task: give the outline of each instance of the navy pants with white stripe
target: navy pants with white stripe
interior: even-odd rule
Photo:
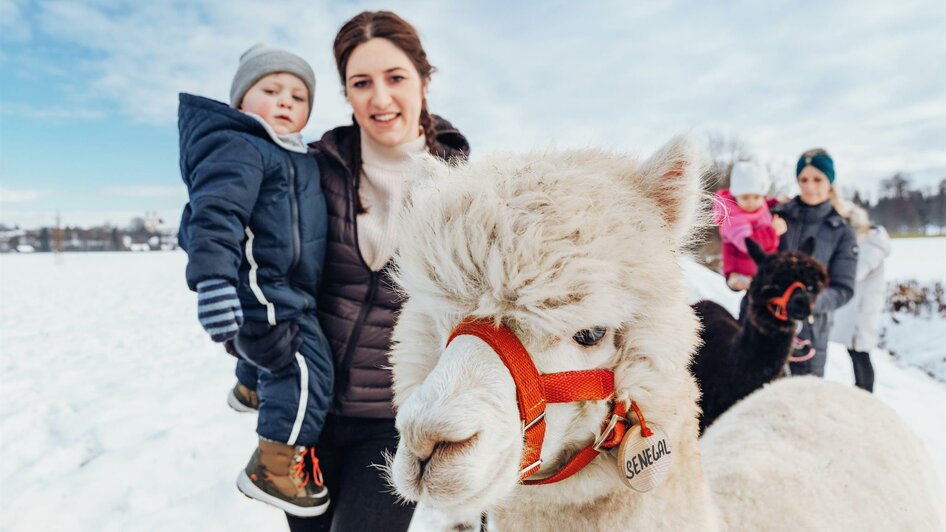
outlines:
[[[256,391],[258,383],[258,371],[256,366],[244,360],[239,359],[236,364],[235,374],[238,382],[251,390]]]
[[[314,313],[297,317],[302,342],[291,369],[284,375],[277,377],[265,369],[257,368],[243,362],[237,367],[237,375],[241,382],[251,388],[255,387],[260,400],[258,417],[257,432],[260,437],[292,445],[314,446],[320,437],[332,398],[334,376],[331,349]],[[257,381],[254,386],[250,386],[252,369],[256,369]]]

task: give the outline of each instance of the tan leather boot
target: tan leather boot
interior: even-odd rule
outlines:
[[[237,382],[228,396],[227,401],[230,407],[239,412],[250,412],[257,411],[259,407],[259,400],[257,392],[238,382]]]
[[[324,486],[317,459],[313,448],[302,446],[292,446],[277,442],[261,439],[246,468],[241,472],[237,482],[238,488],[244,495],[272,505],[292,515],[300,517],[312,517],[324,514],[330,503],[328,490]]]

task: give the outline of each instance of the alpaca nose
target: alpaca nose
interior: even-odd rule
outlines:
[[[812,301],[806,293],[799,291],[794,293],[793,293],[788,302],[787,309],[789,316],[793,319],[799,320],[807,318],[812,312]]]
[[[405,437],[405,442],[408,448],[417,459],[422,469],[433,459],[448,459],[468,451],[474,444],[479,434],[478,432],[466,437],[435,432],[431,432],[415,437]]]
[[[433,459],[442,460],[448,460],[469,451],[473,446],[478,436],[478,433],[461,440],[454,440],[445,436],[435,437],[425,442],[418,452],[412,450],[418,460],[422,477],[427,466]]]

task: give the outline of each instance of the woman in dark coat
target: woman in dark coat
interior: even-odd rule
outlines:
[[[334,45],[335,58],[346,97],[352,106],[355,124],[330,130],[319,141],[310,145],[318,159],[329,216],[328,245],[318,304],[319,318],[333,351],[335,368],[334,402],[317,448],[319,464],[333,501],[326,515],[306,520],[288,516],[291,530],[408,530],[414,507],[397,501],[374,464],[384,464],[384,452],[395,452],[397,445],[388,356],[391,334],[401,302],[388,275],[390,261],[397,244],[397,215],[407,188],[412,156],[425,151],[446,160],[466,159],[470,149],[466,139],[450,123],[428,112],[425,96],[432,70],[415,28],[392,12],[361,12],[339,30]]]
[[[854,292],[858,250],[856,237],[841,215],[844,209],[833,185],[835,177],[833,160],[824,149],[813,149],[802,154],[796,165],[796,175],[800,193],[788,202],[773,209],[773,215],[781,217],[787,224],[787,232],[780,237],[780,250],[797,250],[804,240],[813,235],[815,239],[815,247],[812,255],[827,268],[829,277],[828,285],[817,301],[812,324],[805,323],[798,335],[799,340],[810,341],[815,351],[814,357],[802,362],[790,362],[791,375],[811,374],[823,377],[827,353],[827,347],[833,311],[845,305],[852,297]]]
[[[325,515],[307,519],[287,516],[292,531],[407,530],[413,515],[414,506],[397,501],[376,465],[384,463],[384,454],[396,452],[398,436],[395,426],[388,353],[396,315],[402,303],[389,276],[390,262],[397,245],[397,218],[413,167],[410,158],[425,151],[447,161],[466,160],[470,149],[465,137],[448,122],[428,112],[425,95],[433,68],[427,59],[415,28],[392,12],[362,12],[343,25],[335,38],[334,55],[345,94],[353,110],[354,124],[329,130],[320,140],[310,145],[319,165],[328,214],[328,229],[325,262],[317,303],[319,319],[332,350],[335,376],[333,402],[316,449],[319,462],[305,466],[321,472],[332,501]],[[293,348],[293,330],[276,327],[259,341],[255,349],[281,351]]]

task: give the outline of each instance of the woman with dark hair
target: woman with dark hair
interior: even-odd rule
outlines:
[[[412,156],[425,151],[446,160],[465,159],[470,151],[466,139],[449,122],[429,113],[425,95],[434,67],[429,63],[415,28],[392,12],[362,12],[341,26],[334,43],[334,55],[345,94],[353,109],[354,124],[329,130],[319,141],[311,144],[319,164],[329,216],[326,256],[318,304],[319,318],[333,350],[335,369],[334,401],[317,447],[321,471],[332,498],[328,513],[313,519],[288,518],[291,530],[408,530],[414,507],[397,501],[375,465],[384,463],[384,453],[396,451],[397,443],[388,356],[392,331],[401,302],[387,273],[397,244],[397,216],[406,191]]]
[[[790,363],[791,375],[811,374],[823,377],[827,354],[827,346],[833,311],[846,304],[853,297],[857,265],[858,247],[854,233],[842,217],[847,212],[834,187],[835,173],[833,160],[825,150],[819,148],[807,151],[800,156],[796,166],[796,176],[800,194],[788,202],[773,209],[773,215],[780,217],[787,223],[787,230],[780,238],[779,250],[797,250],[808,237],[815,237],[815,247],[812,255],[827,268],[829,277],[828,285],[818,299],[813,314],[813,323],[805,323],[797,338],[806,348],[813,356],[803,361]]]

